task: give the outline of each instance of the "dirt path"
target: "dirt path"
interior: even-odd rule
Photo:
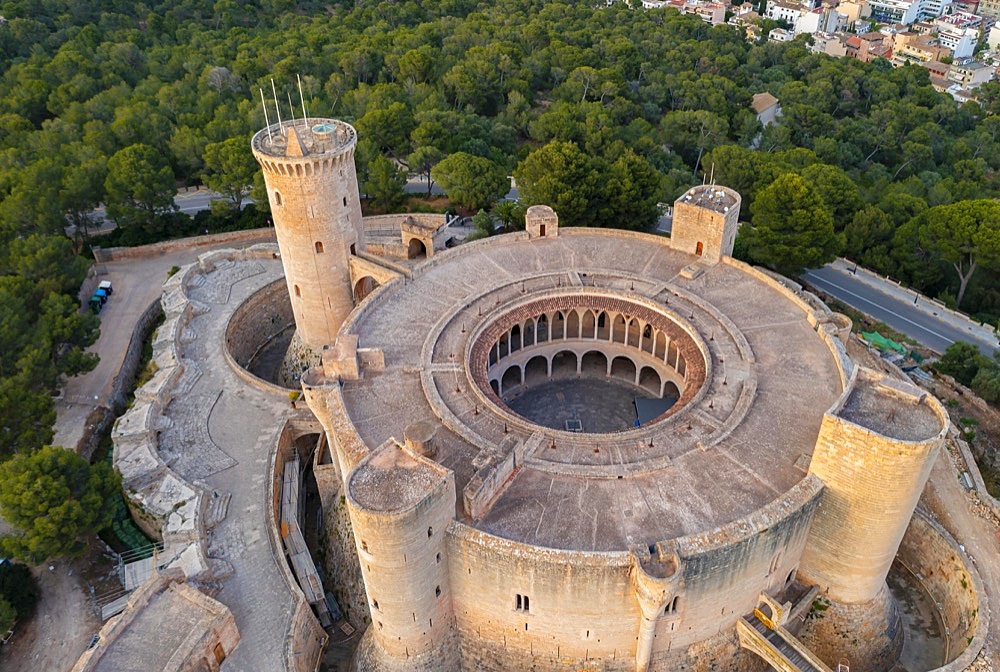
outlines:
[[[34,571],[39,583],[41,597],[35,617],[22,626],[18,626],[13,640],[0,651],[0,671],[5,672],[69,672],[102,624],[90,608],[86,581],[78,572],[80,561],[70,564],[62,562],[52,565],[55,569],[50,571],[46,565]]]

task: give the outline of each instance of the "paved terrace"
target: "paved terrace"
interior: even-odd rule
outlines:
[[[209,533],[208,555],[231,564],[233,571],[215,597],[232,610],[242,641],[223,665],[223,670],[285,670],[284,645],[292,621],[293,597],[278,566],[269,541],[266,518],[268,457],[284,417],[291,411],[287,396],[249,386],[228,366],[224,356],[225,330],[231,315],[246,298],[283,275],[280,261],[261,256],[244,261],[215,260],[208,271],[181,269],[185,293],[193,308],[191,320],[181,327],[177,344],[178,363],[184,372],[158,425],[159,455],[169,468],[186,481],[201,486],[208,493],[218,493],[209,505],[211,518],[223,518]],[[176,292],[165,294],[164,302],[182,300]],[[230,493],[232,497],[226,515],[225,496]]]
[[[477,527],[505,538],[553,548],[604,551],[706,531],[740,518],[783,495],[805,476],[822,417],[843,391],[841,372],[828,343],[807,321],[806,306],[770,279],[737,263],[722,263],[689,280],[680,271],[697,259],[670,249],[663,239],[613,232],[562,229],[558,238],[530,241],[521,233],[442,253],[416,271],[413,279],[383,288],[347,328],[361,336],[361,347],[384,349],[387,370],[344,385],[345,406],[363,441],[372,450],[391,437],[402,439],[406,425],[427,419],[441,425],[435,438],[436,461],[455,472],[458,517],[467,523],[460,494],[475,472],[474,461],[481,452],[522,440],[529,446],[525,464]],[[604,435],[575,435],[534,426],[490,401],[464,362],[476,336],[521,302],[551,299],[573,293],[618,296],[669,312],[693,327],[709,357],[706,383],[679,413],[640,429]]]

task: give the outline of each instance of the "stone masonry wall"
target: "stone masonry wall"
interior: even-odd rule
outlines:
[[[88,425],[76,448],[76,452],[87,459],[91,458],[106,430],[126,408],[128,395],[133,391],[142,360],[144,346],[154,326],[164,315],[160,300],[156,299],[140,316],[135,326],[121,366],[113,380],[108,402],[109,407],[97,409],[100,413],[96,421],[91,422],[94,418],[94,413],[88,420]]]
[[[371,612],[373,633],[379,647],[393,658],[405,659],[415,655],[441,653],[440,648],[454,627],[449,580],[446,530],[455,512],[455,487],[453,474],[427,461],[428,469],[439,472],[437,479],[415,503],[400,510],[391,505],[384,511],[365,507],[348,492],[348,503]],[[380,451],[397,451],[402,449],[391,445],[382,447]]]
[[[228,232],[171,240],[153,244],[133,247],[93,248],[95,259],[98,263],[104,263],[126,259],[146,258],[165,254],[171,252],[201,247],[213,246],[228,243],[236,243],[251,244],[273,241],[275,237],[274,229],[269,227],[256,229]]]
[[[290,327],[294,327],[294,319],[284,279],[278,279],[261,289],[241,304],[233,314],[226,331],[226,347],[237,365],[245,369],[251,364],[255,356],[274,338],[281,334]]]
[[[740,207],[740,197],[735,191],[722,187],[715,186],[707,187],[694,187],[675,201],[670,246],[692,255],[699,254],[698,245],[702,244],[701,257],[705,263],[718,263],[722,257],[732,255],[733,245],[738,227],[738,219]],[[697,205],[697,199],[690,202],[684,200],[689,194],[700,193],[707,190],[712,191],[724,190],[728,198],[736,200],[727,212],[716,211],[710,207]]]
[[[982,586],[978,573],[968,565],[967,560],[954,540],[939,526],[918,512],[913,518],[902,541],[896,561],[917,578],[933,602],[940,607],[939,614],[947,631],[949,658],[947,670],[964,670],[977,655],[982,646],[986,627],[980,628],[984,620],[980,617],[988,612],[980,602]],[[978,646],[974,646],[979,630],[985,631],[979,636]]]
[[[587,553],[538,548],[499,538],[456,523],[449,534],[449,558],[454,609],[462,640],[463,670],[519,670],[633,669],[640,614],[627,553]],[[682,664],[697,670],[695,652],[709,655],[719,669],[740,669],[745,657],[735,644],[735,620],[752,610],[761,591],[779,591],[796,567],[823,484],[808,478],[787,498],[780,498],[757,514],[753,520],[737,522],[702,535],[663,542],[663,547],[677,549],[683,574],[676,611],[658,618],[653,646],[653,670],[666,670]],[[528,596],[531,607],[518,610],[516,595]]]

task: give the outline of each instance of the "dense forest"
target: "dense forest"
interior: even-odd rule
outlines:
[[[805,213],[824,239],[797,266],[840,252],[994,322],[1000,315],[1000,223],[995,202],[1000,183],[1000,85],[982,86],[980,103],[957,104],[931,87],[926,69],[809,54],[803,36],[790,43],[748,43],[741,31],[665,10],[634,10],[625,3],[525,0],[360,0],[352,5],[280,0],[133,3],[116,0],[13,0],[0,3],[0,374],[0,455],[31,450],[51,440],[52,392],[59,380],[91,365],[81,351],[96,335],[96,320],[76,314],[74,292],[87,265],[78,256],[87,241],[65,236],[67,223],[85,233],[91,210],[102,203],[119,226],[118,241],[154,240],[186,229],[187,218],[172,212],[177,186],[204,183],[230,196],[218,209],[236,211],[260,179],[247,145],[251,133],[265,125],[259,90],[270,93],[273,78],[284,118],[300,113],[297,78],[300,74],[309,115],[342,117],[359,129],[358,171],[369,192],[399,184],[396,166],[408,166],[410,174],[434,176],[474,207],[490,197],[471,190],[469,183],[504,185],[496,176],[514,173],[527,200],[554,204],[567,224],[647,229],[657,217],[657,207],[708,176],[743,193],[743,216],[757,227],[741,240],[741,253],[781,270],[788,256],[764,229],[802,226],[782,213]],[[778,124],[762,128],[750,107],[752,94],[767,91],[780,98],[783,114]]]

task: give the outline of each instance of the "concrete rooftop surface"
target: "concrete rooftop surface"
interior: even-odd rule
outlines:
[[[383,287],[341,332],[359,333],[362,347],[384,350],[386,369],[345,383],[343,394],[348,415],[365,444],[373,450],[391,438],[402,441],[405,428],[417,421],[437,423],[435,462],[455,472],[459,518],[463,519],[462,490],[475,473],[477,456],[505,443],[520,442],[534,446],[504,492],[480,521],[463,520],[497,536],[545,547],[591,551],[620,551],[630,546],[709,531],[743,517],[783,495],[805,477],[822,417],[843,392],[841,372],[829,346],[810,324],[804,308],[768,278],[737,263],[723,262],[696,274],[680,272],[698,258],[670,249],[664,239],[596,230],[560,230],[558,238],[529,240],[521,233],[440,253],[415,271],[413,279]],[[520,302],[580,295],[611,295],[662,310],[693,329],[709,357],[705,384],[677,411],[640,428],[609,434],[571,434],[533,425],[502,406],[472,376],[466,360],[477,334]]]

